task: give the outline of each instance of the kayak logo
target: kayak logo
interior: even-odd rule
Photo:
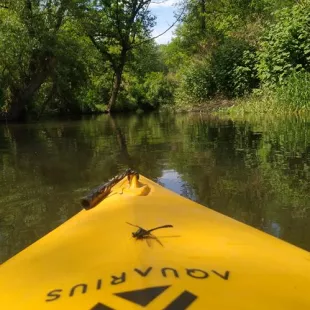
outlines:
[[[108,276],[87,282],[82,282],[70,285],[70,287],[59,287],[48,292],[45,297],[45,302],[56,302],[60,301],[64,298],[74,298],[82,294],[87,294],[90,292],[103,290],[106,285],[114,287],[123,284],[132,279],[147,278],[157,275],[165,279],[173,279],[176,281],[186,278],[196,281],[211,281],[228,281],[230,278],[230,271],[221,272],[212,269],[208,271],[195,268],[183,268],[177,269],[169,267],[165,267],[158,269],[150,266],[146,269],[133,268],[134,269],[116,273],[113,273]],[[146,301],[145,306],[152,301],[151,297],[155,298],[161,294],[171,286],[158,286],[149,288],[127,292],[115,293],[116,296],[134,302],[138,305],[141,305],[142,299]],[[178,301],[185,305],[192,299],[196,299],[196,296],[185,290],[179,297]],[[94,305],[103,309],[104,304]],[[182,307],[176,309],[187,309]],[[113,308],[105,308],[109,310]],[[166,308],[170,310],[174,308]]]
[[[160,295],[166,291],[170,286],[156,286],[158,287],[153,287],[137,290],[124,292],[116,293],[114,295],[136,304],[140,306],[145,307]],[[178,310],[187,309],[197,298],[197,296],[188,291],[185,290],[178,296],[167,305],[163,310],[169,310],[180,309]],[[95,306],[89,310],[116,310],[106,305],[98,302]]]

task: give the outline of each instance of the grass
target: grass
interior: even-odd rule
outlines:
[[[276,93],[278,101],[278,103],[292,110],[302,111],[310,108],[310,73],[306,72],[293,72],[286,80],[284,84],[280,86],[276,89]]]
[[[291,114],[310,113],[310,73],[306,72],[294,72],[280,84],[272,89],[267,87],[257,90],[250,95],[235,100],[234,103],[231,107],[220,109],[217,114],[242,115],[249,114],[270,114]]]

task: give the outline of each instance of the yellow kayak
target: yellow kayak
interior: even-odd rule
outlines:
[[[167,310],[180,309],[228,309],[232,310],[277,309],[310,310],[310,256],[308,252],[216,212],[170,191],[143,176],[128,170],[92,192],[82,200],[84,209],[54,230],[4,263],[0,268],[0,309],[81,309],[85,310],[130,309],[163,309]]]

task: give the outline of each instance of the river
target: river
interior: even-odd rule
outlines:
[[[90,189],[106,181],[113,176],[129,167],[170,189],[197,202],[307,250],[310,250],[310,148],[310,121],[297,117],[291,117],[287,119],[275,119],[266,117],[245,119],[221,119],[200,114],[186,114],[154,113],[145,115],[117,116],[111,117],[104,115],[68,120],[51,120],[38,123],[0,125],[0,182],[1,186],[0,201],[0,262],[3,262],[41,237],[81,210],[79,199]]]

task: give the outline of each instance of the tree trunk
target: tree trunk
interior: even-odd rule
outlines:
[[[200,15],[201,21],[200,19],[201,25],[201,30],[202,34],[205,32],[206,28],[206,19],[205,21],[206,17],[205,15],[206,13],[206,0],[200,0],[201,12],[201,17]]]
[[[20,98],[16,97],[15,97],[12,102],[8,111],[7,112],[3,112],[1,116],[1,121],[21,121],[25,119],[26,113],[25,105],[24,103]]]
[[[32,99],[37,90],[39,89],[55,66],[55,57],[50,57],[52,58],[47,59],[43,69],[38,72],[34,72],[26,85],[28,85],[22,89],[18,89],[13,93],[11,102],[9,110],[7,112],[3,112],[0,116],[0,121],[20,121],[25,119],[26,115],[26,109],[27,105]]]
[[[110,98],[107,110],[108,113],[110,113],[112,107],[115,103],[119,92],[122,80],[122,75],[123,71],[126,61],[127,51],[126,47],[123,47],[120,58],[120,62],[118,66],[116,67],[114,67],[115,74],[114,81],[112,89],[112,93]]]
[[[117,99],[117,98],[119,92],[122,79],[122,71],[120,72],[115,73],[114,81],[112,89],[112,93],[108,104],[107,112],[110,113],[111,109],[111,108],[115,103]]]

